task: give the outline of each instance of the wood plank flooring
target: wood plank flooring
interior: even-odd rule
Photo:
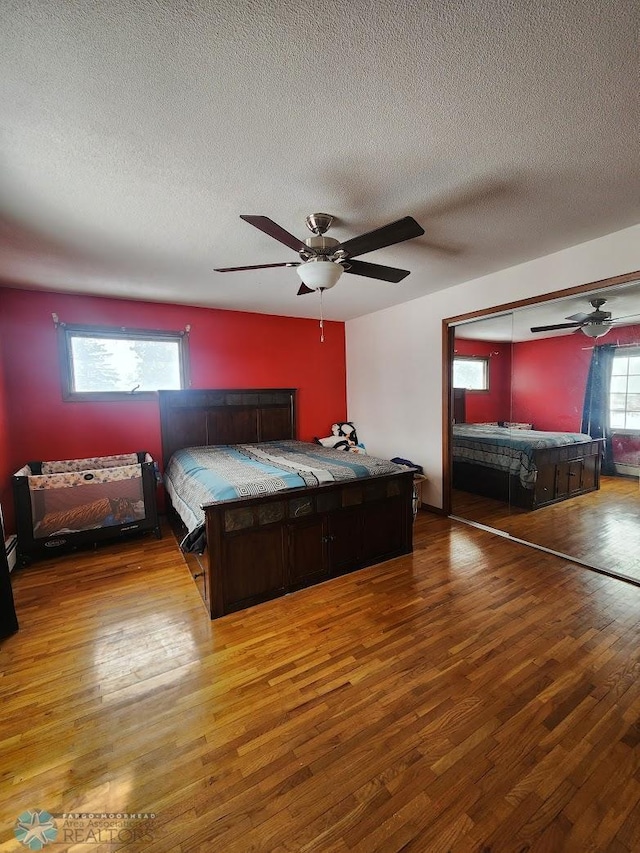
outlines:
[[[600,490],[533,511],[528,511],[509,506],[502,502],[460,491],[452,492],[453,514],[496,528],[513,536],[571,556],[594,566],[612,571],[640,581],[640,487],[637,479],[624,477],[602,476]]]
[[[142,838],[115,833],[108,842],[88,843],[85,823],[72,831],[57,817],[59,836],[46,851],[124,850],[151,853],[286,851],[290,853],[565,853],[633,853],[640,848],[640,589],[456,522],[419,512],[414,553],[211,623],[168,527],[161,541],[148,538],[40,563],[15,573],[13,581],[21,631],[0,645],[0,851],[26,850],[13,834],[17,815],[35,807],[53,813],[153,813]]]

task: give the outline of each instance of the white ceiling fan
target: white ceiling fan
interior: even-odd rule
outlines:
[[[408,216],[354,238],[341,242],[325,235],[335,218],[327,213],[315,213],[306,217],[306,224],[313,236],[300,240],[266,216],[241,215],[240,218],[297,252],[301,261],[264,264],[215,269],[219,272],[231,272],[278,267],[295,267],[302,282],[297,295],[326,290],[334,286],[344,272],[389,282],[398,283],[411,273],[407,270],[356,260],[357,256],[424,235],[424,230],[412,217]]]
[[[639,316],[638,314],[622,316],[618,318],[612,318],[612,312],[600,310],[606,302],[606,298],[591,298],[590,303],[594,309],[591,313],[579,313],[565,318],[571,322],[533,327],[530,329],[532,333],[573,328],[592,338],[597,338],[606,335],[613,326],[624,325],[623,321]]]

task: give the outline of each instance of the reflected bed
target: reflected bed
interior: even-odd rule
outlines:
[[[599,489],[601,440],[592,440],[588,434],[518,429],[511,429],[490,424],[455,424],[452,431],[453,488],[507,502],[524,509],[535,509]]]

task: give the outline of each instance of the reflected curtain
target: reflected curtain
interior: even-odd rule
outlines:
[[[593,439],[604,439],[602,466],[602,473],[607,474],[615,474],[615,467],[613,461],[613,450],[609,411],[609,400],[613,360],[616,349],[616,345],[595,345],[593,351],[586,387],[581,432],[589,434]]]

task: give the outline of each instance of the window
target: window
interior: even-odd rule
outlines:
[[[489,381],[488,358],[471,356],[465,357],[455,356],[453,360],[453,386],[457,388],[463,388],[472,391],[488,391],[489,387]]]
[[[158,389],[177,390],[188,386],[188,367],[187,332],[173,332],[84,326],[59,323],[58,330],[60,341],[63,393],[64,400],[110,400],[149,399]]]
[[[614,355],[611,380],[610,395],[610,426],[617,431],[623,430],[640,431],[640,347],[619,351]]]

